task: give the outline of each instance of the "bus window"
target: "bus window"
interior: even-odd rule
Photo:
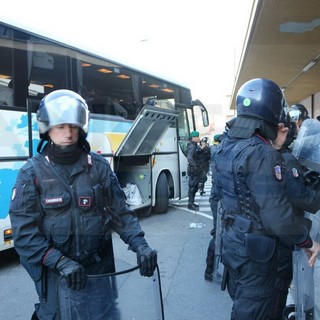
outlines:
[[[1,74],[0,77],[0,106],[13,106],[13,83],[11,79],[1,78]]]
[[[108,62],[96,60],[95,61],[87,60],[80,60],[78,61],[81,67],[79,68],[80,78],[80,93],[86,101],[91,112],[95,113],[115,116],[119,116],[125,119],[129,119],[134,120],[138,112],[137,107],[134,102],[133,82],[132,71]]]
[[[0,69],[0,106],[8,107],[12,107],[14,104],[13,81],[12,80],[13,76],[12,63],[13,56],[12,51],[12,40],[5,38],[0,40],[0,62],[1,60]],[[5,30],[1,31],[5,33],[3,34],[8,36]]]
[[[28,95],[32,98],[36,97],[40,100],[47,94],[54,90],[67,88],[67,79],[68,61],[67,50],[59,48],[59,51],[54,44],[49,44],[42,40],[40,41],[37,37],[33,37],[29,40],[32,41],[32,45],[29,45],[28,58],[30,71],[28,91]]]
[[[189,123],[186,110],[185,108],[178,108],[179,113],[178,120],[178,129],[179,141],[179,145],[182,151],[186,156],[187,153],[187,145],[189,141],[189,134],[190,130],[189,127]]]
[[[146,104],[146,101],[152,97],[153,97],[158,105],[162,104],[166,108],[170,108],[168,109],[174,108],[175,103],[180,102],[178,97],[178,93],[174,86],[166,82],[162,81],[158,81],[154,78],[152,78],[145,76],[142,80],[142,96],[143,104]]]

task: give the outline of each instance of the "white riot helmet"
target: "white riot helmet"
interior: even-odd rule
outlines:
[[[39,108],[37,112],[37,118],[40,138],[46,139],[46,133],[54,126],[62,124],[71,124],[81,128],[80,132],[85,138],[88,132],[89,116],[88,107],[84,99],[78,94],[72,91],[63,89],[54,91],[45,96],[40,102]]]

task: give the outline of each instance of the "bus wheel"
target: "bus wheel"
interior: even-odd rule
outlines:
[[[156,213],[165,213],[168,211],[169,201],[169,194],[168,183],[166,175],[163,171],[159,176],[156,186],[155,205],[152,210]]]

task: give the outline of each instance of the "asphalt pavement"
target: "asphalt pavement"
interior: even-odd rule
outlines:
[[[153,214],[148,217],[140,217],[140,222],[150,246],[158,251],[158,259],[164,318],[159,318],[157,313],[153,316],[145,316],[147,308],[158,308],[154,302],[154,296],[159,296],[159,291],[155,285],[152,293],[152,279],[140,277],[138,270],[128,286],[121,284],[125,297],[121,300],[123,304],[134,304],[138,312],[135,316],[128,316],[121,319],[124,320],[229,320],[232,303],[227,292],[220,290],[220,284],[204,280],[205,261],[208,244],[211,238],[210,232],[212,228],[212,219],[209,201],[211,182],[209,177],[205,187],[206,194],[202,197],[197,192],[196,199],[200,207],[200,211],[192,211],[187,209],[187,199],[172,202],[167,214]],[[33,284],[27,273],[20,264],[16,256],[0,253],[0,279],[1,283],[0,290],[0,320],[10,319],[21,320],[29,320],[33,311],[33,305],[37,299]],[[126,266],[136,266],[136,255],[130,251],[116,233],[113,237],[115,255],[117,260],[124,261]],[[146,280],[151,286],[145,290]]]
[[[171,202],[168,214],[153,214],[149,217],[139,219],[141,225],[146,234],[145,236],[150,246],[158,251],[158,261],[163,299],[165,320],[229,320],[232,302],[227,292],[220,289],[220,283],[204,281],[205,262],[208,244],[211,239],[210,231],[213,225],[209,199],[211,187],[211,176],[205,186],[206,195],[201,196],[197,192],[195,201],[200,207],[199,212],[187,209],[188,198]],[[134,264],[135,256],[129,253],[124,245],[115,238],[114,244],[116,256],[124,258]]]

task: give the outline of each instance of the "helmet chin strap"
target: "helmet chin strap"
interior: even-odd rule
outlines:
[[[43,147],[45,142],[47,142],[47,139],[46,138],[42,138],[39,144],[38,143],[37,151],[38,153],[42,153]]]

